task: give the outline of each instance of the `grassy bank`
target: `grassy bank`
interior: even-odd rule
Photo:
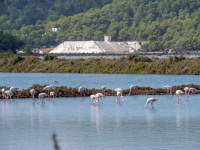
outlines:
[[[6,53],[2,53],[0,56],[0,72],[28,72],[55,73],[53,72],[60,73],[105,73],[128,74],[189,74],[200,75],[200,58],[187,58],[179,56],[178,58],[177,56],[166,58],[161,59],[155,58],[148,58],[143,56],[131,55],[121,58],[109,59],[101,58],[79,59],[59,59],[55,56],[45,56],[43,60],[36,56],[22,56],[14,55]]]

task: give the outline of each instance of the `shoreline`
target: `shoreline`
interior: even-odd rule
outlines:
[[[116,96],[116,91],[113,89],[107,89],[103,91],[102,89],[93,89],[95,88],[90,89],[86,88],[82,93],[78,92],[78,89],[76,88],[60,86],[62,87],[54,87],[54,89],[45,92],[43,89],[46,86],[39,85],[37,86],[33,86],[29,88],[25,89],[21,89],[13,93],[12,99],[19,99],[28,98],[32,98],[30,91],[31,89],[35,89],[36,91],[35,97],[37,100],[39,93],[47,93],[49,96],[50,91],[56,92],[55,93],[55,97],[88,97],[93,94],[100,93],[101,93],[106,96]],[[184,87],[191,87],[196,89],[198,90],[194,93],[191,94],[200,94],[200,85],[189,84],[187,85],[180,85],[171,87],[172,91],[171,94],[167,93],[167,89],[163,87],[164,88],[160,88],[142,87],[137,87],[131,90],[131,94],[130,91],[130,89],[123,89],[123,96],[145,95],[175,95],[175,91],[178,90],[182,90],[184,93]],[[10,90],[9,89],[9,87],[1,87],[0,89]],[[0,95],[0,99],[4,99],[1,91]]]
[[[47,55],[43,57],[45,58],[40,58],[36,56],[22,56],[7,54],[5,53],[1,55],[0,62],[0,72],[13,72],[17,73],[21,72],[26,73],[24,72],[37,73],[91,73],[98,74],[96,73],[103,74],[169,74],[180,75],[184,74],[191,75],[200,75],[200,58],[188,58],[180,56],[180,57],[157,58],[152,57],[152,58],[141,56],[143,55],[129,55],[125,57],[108,59],[104,58],[90,58],[86,59],[80,58],[72,59],[58,58],[57,56]]]

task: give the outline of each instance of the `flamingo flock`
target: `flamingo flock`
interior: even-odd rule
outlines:
[[[33,89],[34,88],[30,89],[30,94],[33,100],[35,100],[36,97],[34,96],[38,95],[38,99],[42,101],[42,103],[44,103],[44,99],[47,98],[55,98],[56,96],[55,90],[54,92],[55,87],[50,85],[47,85],[41,90],[45,92],[38,93],[37,90]],[[182,101],[182,99],[181,95],[184,95],[184,93],[186,97],[186,101],[189,101],[189,98],[191,94],[194,94],[200,91],[195,88],[191,87],[184,87],[184,89],[183,90],[179,89],[174,92],[174,93],[177,97],[177,102],[179,105]],[[106,87],[104,86],[101,87],[101,92],[99,92],[95,94],[90,95],[90,99],[91,103],[90,104],[94,106],[98,106],[103,105],[103,100],[102,98],[106,96]],[[14,96],[19,95],[21,90],[19,88],[15,87],[10,87],[9,89],[3,88],[0,90],[3,99],[12,99]],[[112,91],[116,92],[116,97],[115,101],[117,104],[121,104],[123,101],[123,89],[121,88],[117,88]],[[149,97],[151,98],[147,98],[146,102],[144,107],[146,108],[148,104],[151,104],[151,108],[154,108],[154,103],[158,101],[156,98]],[[79,93],[81,97],[85,97],[86,88],[82,86],[78,87],[78,93]],[[166,85],[162,87],[164,88],[162,89],[166,89],[166,94],[168,95],[172,95],[172,87],[168,85]],[[138,86],[134,85],[131,85],[129,89],[129,94],[127,95],[131,96],[136,90]]]
[[[4,88],[1,89],[2,97],[4,99],[10,99],[14,96],[12,95],[16,95],[18,91],[20,94],[20,89],[16,87],[11,87],[7,90]]]
[[[181,103],[182,100],[180,96],[181,95],[185,94],[186,96],[186,101],[189,101],[189,98],[190,94],[194,94],[198,92],[199,91],[195,88],[191,87],[192,88],[186,87],[184,87],[183,91],[184,89],[184,93],[182,90],[176,90],[175,93],[177,97],[177,103]]]
[[[91,103],[91,105],[95,105],[93,106],[99,105],[99,106],[103,104],[102,98],[105,96],[101,93],[98,93],[90,95]]]

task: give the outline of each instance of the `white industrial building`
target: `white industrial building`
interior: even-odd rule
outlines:
[[[141,47],[141,42],[137,41],[118,42],[112,42],[110,36],[105,36],[104,39],[104,41],[66,41],[60,44],[51,51],[48,53],[57,54],[78,54],[82,53],[93,54],[91,53],[100,54],[120,54],[137,52]]]

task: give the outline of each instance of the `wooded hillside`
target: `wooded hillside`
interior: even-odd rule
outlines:
[[[0,17],[0,29],[8,30],[23,39],[27,44],[37,46],[35,47],[44,46],[49,46],[56,45],[65,40],[102,40],[104,35],[108,35],[112,36],[112,39],[116,41],[133,40],[149,41],[149,44],[144,46],[142,50],[151,51],[157,51],[171,48],[179,51],[186,50],[200,50],[200,0],[81,0],[83,1],[77,0],[45,0],[41,1],[37,0],[5,0],[0,2],[0,11],[2,15]],[[51,30],[53,28],[58,28],[57,32]]]

